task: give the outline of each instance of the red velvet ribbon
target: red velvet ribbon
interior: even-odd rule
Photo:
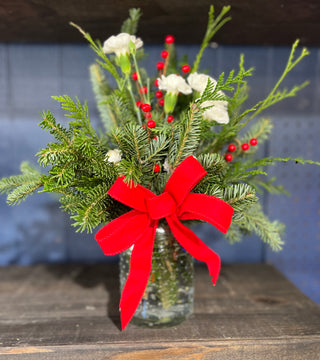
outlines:
[[[178,166],[169,179],[163,193],[158,196],[140,185],[130,187],[124,180],[124,177],[119,177],[107,192],[111,197],[134,209],[112,221],[99,230],[95,237],[106,255],[114,255],[124,251],[134,245],[131,256],[129,274],[122,293],[120,304],[122,329],[125,329],[138,307],[147,285],[152,266],[152,255],[155,232],[160,219],[165,218],[174,236],[184,249],[196,259],[206,263],[214,285],[216,283],[220,269],[220,257],[204,244],[190,229],[183,225],[180,221],[194,219],[207,221],[225,234],[230,225],[233,212],[233,208],[222,200],[212,196],[190,192],[199,181],[205,176],[206,172],[199,162],[193,156],[189,156]]]

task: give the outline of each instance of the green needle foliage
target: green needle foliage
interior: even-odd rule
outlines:
[[[256,151],[268,138],[272,131],[273,125],[270,119],[258,116],[266,109],[284,99],[294,96],[306,86],[307,82],[288,89],[281,89],[282,82],[290,72],[309,52],[304,48],[297,57],[298,40],[294,43],[283,73],[268,95],[251,108],[243,108],[248,97],[247,78],[253,75],[253,69],[245,69],[244,56],[240,57],[239,70],[233,70],[228,74],[223,73],[215,80],[207,76],[201,88],[190,87],[184,79],[179,79],[189,91],[180,90],[180,96],[161,82],[180,71],[179,67],[185,62],[185,58],[179,60],[176,56],[174,44],[165,44],[168,55],[160,72],[160,89],[165,93],[165,101],[171,101],[171,109],[169,113],[158,99],[158,89],[153,84],[156,77],[150,78],[145,70],[139,66],[139,60],[143,55],[143,49],[135,45],[136,37],[131,37],[127,47],[121,54],[107,55],[101,43],[93,40],[91,36],[76,25],[72,24],[81,32],[97,55],[97,62],[90,67],[90,76],[104,130],[97,132],[91,124],[87,105],[66,95],[53,97],[60,105],[69,121],[67,126],[61,125],[49,111],[43,112],[39,126],[53,135],[53,141],[37,153],[39,165],[48,170],[43,174],[25,162],[21,164],[21,174],[0,179],[0,192],[8,194],[8,205],[17,204],[36,191],[60,193],[61,208],[70,214],[78,231],[90,231],[130,210],[109,196],[108,191],[118,176],[123,176],[130,187],[138,183],[158,194],[162,193],[169,177],[175,169],[186,157],[194,154],[208,173],[192,191],[217,197],[229,203],[234,209],[232,224],[226,238],[231,242],[239,242],[244,234],[255,233],[274,250],[280,250],[283,244],[281,237],[284,226],[276,221],[271,222],[263,212],[257,193],[267,191],[273,194],[287,193],[283,187],[274,184],[276,178],[267,178],[267,167],[280,162],[295,161],[301,164],[320,164],[309,160],[286,158],[256,158]],[[217,17],[211,5],[207,29],[198,54],[190,72],[197,76],[202,55],[216,33],[231,18],[226,16],[231,7],[225,6]],[[140,9],[131,9],[120,31],[132,35],[136,34],[141,13]],[[231,161],[225,156],[230,143],[237,145]],[[257,139],[257,144],[244,151],[241,146],[252,139]],[[116,88],[111,87],[106,72],[115,80]],[[139,104],[150,104],[150,109],[141,108]],[[221,121],[221,112],[225,117]],[[214,112],[214,118],[209,117]]]

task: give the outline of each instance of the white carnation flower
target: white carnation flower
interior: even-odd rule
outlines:
[[[109,150],[106,155],[105,157],[105,161],[109,161],[107,162],[117,164],[121,161],[121,150],[117,149],[113,149],[115,150]]]
[[[209,79],[216,85],[216,80],[209,76],[204,74],[198,74],[196,71],[195,73],[191,73],[188,77],[187,80],[189,84],[192,88],[193,89],[201,93],[202,94],[206,87]]]
[[[103,48],[103,52],[107,54],[111,53],[115,53],[118,57],[122,54],[129,53],[129,44],[130,40],[133,42],[136,48],[137,49],[143,46],[143,43],[141,39],[127,33],[121,33],[117,35],[109,37],[104,43]]]
[[[184,94],[187,95],[192,93],[192,89],[191,88],[186,82],[184,78],[178,75],[174,74],[171,74],[167,76],[161,75],[161,78],[158,78],[159,90],[164,90],[170,93],[174,94],[178,94],[179,92]]]
[[[211,107],[203,112],[203,117],[206,119],[210,121],[215,121],[220,124],[225,124],[229,123],[228,105],[228,101],[220,100],[217,100],[213,101],[204,101],[201,105],[202,108]]]

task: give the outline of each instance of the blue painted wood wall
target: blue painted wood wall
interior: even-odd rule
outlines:
[[[17,173],[22,159],[37,163],[34,154],[50,140],[50,135],[36,126],[40,120],[39,112],[49,109],[54,112],[61,121],[65,121],[61,112],[50,96],[67,94],[72,97],[78,96],[81,101],[88,100],[91,119],[98,124],[98,117],[88,75],[88,67],[94,60],[94,56],[86,45],[58,45],[0,44],[0,177]],[[281,253],[273,253],[254,236],[246,238],[242,243],[230,246],[211,226],[199,226],[196,231],[208,244],[220,254],[224,262],[271,262],[309,296],[320,303],[320,168],[292,163],[270,168],[270,175],[277,175],[279,182],[286,185],[292,196],[265,196],[263,200],[264,206],[271,219],[278,219],[286,224],[286,245]],[[93,235],[75,233],[67,216],[59,211],[59,204],[53,195],[41,194],[32,197],[18,207],[8,207],[5,203],[5,196],[0,196],[0,265],[17,264],[28,264],[42,262],[94,262],[110,260],[103,255],[95,241]],[[312,82],[297,98],[288,100],[263,114],[274,119],[275,129],[269,142],[261,151],[268,156],[300,156],[320,161],[319,139],[320,133],[320,48],[311,48],[311,55],[293,71],[286,83],[288,87],[308,79]],[[253,104],[265,96],[282,72],[290,49],[286,47],[234,47],[221,46],[216,49],[208,49],[202,64],[215,77],[223,71],[229,71],[237,66],[241,52],[245,53],[246,65],[255,67],[255,76],[250,80],[251,96],[249,103]],[[162,47],[148,45],[145,51],[150,54],[144,65],[152,72],[159,57]],[[194,46],[177,47],[180,54],[188,53],[191,62],[199,48]]]

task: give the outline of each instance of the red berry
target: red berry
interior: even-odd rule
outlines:
[[[145,129],[145,125],[144,124],[142,125],[143,129]]]
[[[164,106],[164,99],[163,98],[159,100],[159,104],[160,106]]]
[[[157,64],[157,68],[158,70],[162,70],[164,67],[164,63],[162,62],[158,62]]]
[[[229,162],[233,160],[233,158],[232,154],[226,154],[225,156],[225,160]]]
[[[157,92],[156,90],[155,96],[158,98],[162,98],[163,96],[163,92],[159,90]]]
[[[167,35],[165,39],[165,43],[170,44],[174,43],[175,39],[172,35]]]
[[[154,82],[154,84],[157,88],[159,86],[159,82],[157,78]]]
[[[243,151],[247,151],[249,148],[249,144],[247,143],[243,143],[245,144],[241,144],[243,145],[241,146]]]
[[[252,146],[256,146],[258,143],[257,139],[256,138],[252,138],[250,141],[250,143]]]
[[[164,50],[161,52],[161,57],[165,59],[166,58],[168,57],[169,53],[168,51]]]
[[[154,167],[154,172],[156,173],[160,172],[160,166],[157,164],[155,164]]]
[[[138,81],[138,75],[135,71],[132,75],[132,79],[136,81],[137,79]]]
[[[190,66],[186,64],[187,65],[183,65],[181,69],[183,71],[181,72],[187,73],[191,70]]]
[[[167,118],[167,122],[170,123],[174,120],[174,117],[171,115],[170,114]]]
[[[136,104],[137,107],[140,108],[142,104],[142,102],[141,101],[137,101]]]
[[[236,146],[234,144],[230,144],[228,147],[228,151],[230,152],[234,152],[236,150]]]
[[[154,128],[156,125],[155,121],[154,120],[150,120],[147,122],[147,126],[150,128]]]
[[[152,116],[153,115],[149,112],[146,112],[144,115],[145,118],[150,119]]]
[[[141,109],[145,112],[149,112],[151,109],[151,105],[147,103],[141,105]]]
[[[152,140],[157,140],[157,136],[156,136],[152,138],[154,139]]]
[[[144,86],[140,88],[140,93],[142,94],[146,94],[147,92],[148,91],[146,86]]]

